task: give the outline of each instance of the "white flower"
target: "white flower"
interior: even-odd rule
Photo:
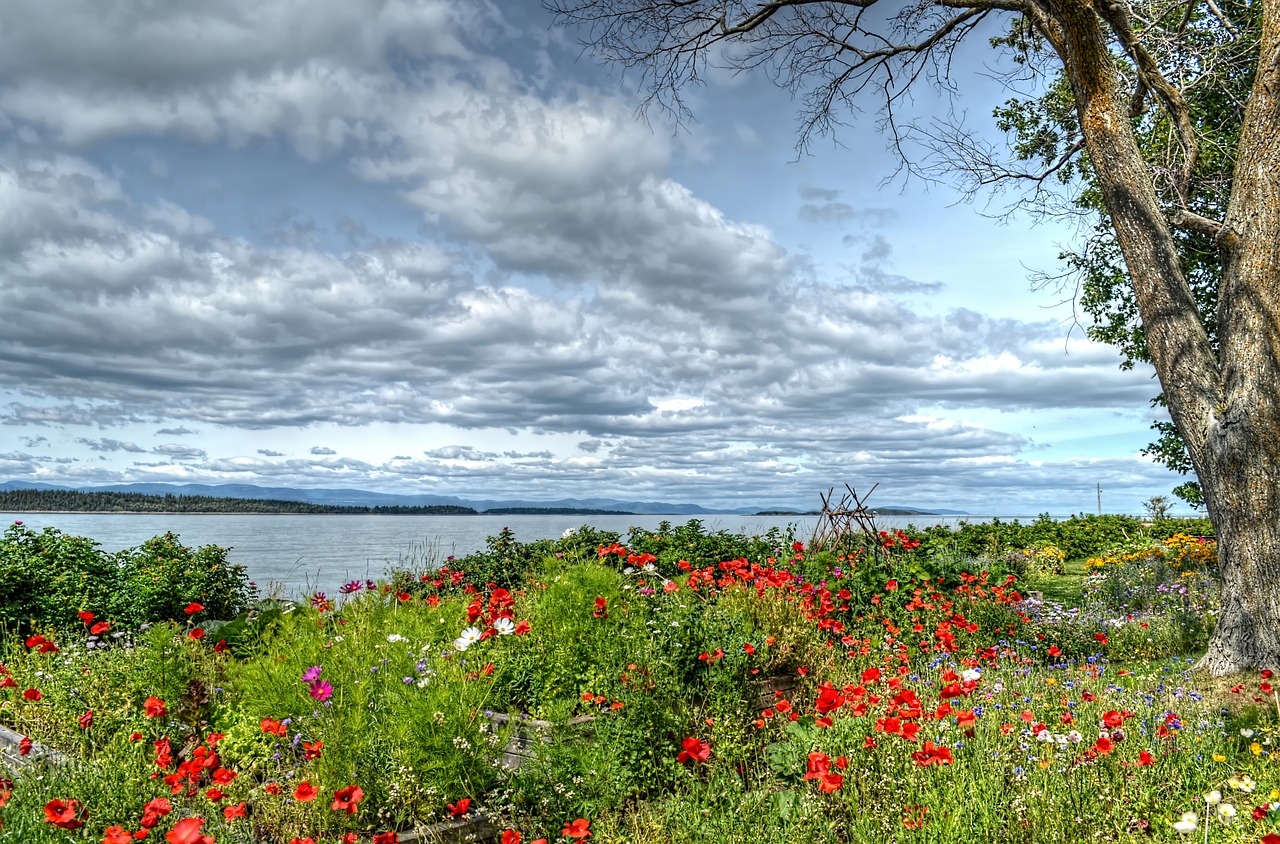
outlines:
[[[656,571],[656,565],[651,562],[644,564],[642,568],[646,572],[651,573]]]
[[[1192,812],[1186,812],[1181,817],[1180,821],[1174,823],[1173,828],[1178,832],[1182,834],[1189,834],[1195,831],[1198,827],[1198,817],[1196,813]]]
[[[980,679],[981,673],[978,669],[970,668],[962,672],[961,675],[962,680],[969,682],[975,682]]]
[[[1052,735],[1049,730],[1043,729],[1037,733],[1035,737],[1037,741],[1046,742],[1051,742],[1053,739]]]
[[[1241,736],[1248,738],[1252,738],[1256,733],[1251,729],[1244,728],[1239,731]]]
[[[390,643],[397,643],[401,642],[406,641],[405,637],[399,634],[392,634],[387,636],[387,641]]]
[[[469,627],[464,629],[459,637],[454,640],[453,645],[456,650],[460,651],[464,651],[476,642],[480,641],[481,635],[481,631],[475,627]]]
[[[1214,790],[1203,796],[1205,801],[1210,806],[1220,804],[1222,800],[1222,796],[1221,792],[1217,790]]]
[[[577,528],[571,527],[565,530],[562,534],[562,538],[567,538],[573,536],[577,532]]]
[[[1068,740],[1072,743],[1077,744],[1083,741],[1083,736],[1079,731],[1072,729],[1074,730],[1069,731],[1067,735]]]
[[[501,635],[508,635],[513,633],[515,629],[515,624],[510,618],[500,617],[494,621],[493,625],[496,631]]]
[[[1227,783],[1233,788],[1246,793],[1254,792],[1257,783],[1251,779],[1248,775],[1240,775],[1231,777]]]
[[[1231,804],[1227,803],[1223,803],[1217,806],[1217,814],[1218,818],[1222,823],[1227,824],[1231,823],[1237,815],[1237,809]]]

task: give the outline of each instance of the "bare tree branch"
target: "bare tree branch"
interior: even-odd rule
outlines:
[[[1222,223],[1191,212],[1184,208],[1179,208],[1169,215],[1170,223],[1176,227],[1205,234],[1216,239],[1223,229]]]

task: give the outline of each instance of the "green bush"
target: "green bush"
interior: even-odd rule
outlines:
[[[227,562],[225,549],[211,545],[198,549],[186,548],[172,532],[146,541],[141,547],[114,554],[102,551],[92,539],[68,535],[48,526],[38,533],[18,522],[10,526],[0,538],[0,630],[24,636],[34,629],[65,629],[82,626],[78,613],[91,612],[96,618],[129,628],[165,620],[186,621],[185,607],[193,601],[205,606],[204,618],[231,618],[244,611],[253,603],[256,590],[251,586],[244,567]]]

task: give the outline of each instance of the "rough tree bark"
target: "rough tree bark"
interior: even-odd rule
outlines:
[[[1280,313],[1280,73],[1280,0],[1262,0],[1263,27],[1254,86],[1245,111],[1230,202],[1223,221],[1208,220],[1185,211],[1187,191],[1193,189],[1198,143],[1183,93],[1166,79],[1132,27],[1131,6],[1124,0],[920,0],[895,7],[887,26],[873,7],[889,7],[885,0],[543,0],[563,23],[587,28],[588,41],[604,60],[642,69],[651,100],[681,113],[680,85],[696,82],[711,53],[727,42],[746,47],[735,63],[743,71],[770,64],[779,85],[808,91],[802,145],[810,132],[830,128],[832,110],[872,91],[882,91],[890,129],[900,94],[923,75],[927,61],[949,68],[950,50],[988,14],[1018,14],[1052,45],[1070,82],[1084,143],[1126,263],[1150,353],[1173,420],[1187,444],[1218,539],[1223,598],[1217,626],[1200,667],[1218,676],[1256,667],[1280,670]],[[1132,110],[1149,97],[1160,103],[1182,144],[1185,168],[1173,178],[1184,208],[1166,211],[1134,131]],[[1185,277],[1172,231],[1174,225],[1213,234],[1222,251],[1223,272],[1219,293],[1217,356]],[[1116,69],[1122,53],[1133,78],[1127,83]],[[1187,15],[1202,0],[1187,0]]]

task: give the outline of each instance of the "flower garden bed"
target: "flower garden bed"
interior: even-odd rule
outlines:
[[[18,768],[0,786],[0,839],[27,842],[165,840],[167,844],[458,841],[741,841],[745,842],[1177,840],[1190,823],[1216,840],[1259,842],[1280,833],[1280,703],[1271,674],[1243,676],[1226,687],[1199,683],[1183,655],[1133,656],[1160,623],[1147,602],[1165,600],[1159,584],[1117,566],[1076,612],[1025,599],[1015,577],[990,570],[937,578],[910,555],[813,551],[793,543],[744,547],[743,556],[700,558],[684,546],[636,537],[643,551],[614,542],[551,548],[500,587],[489,568],[476,583],[461,564],[380,584],[352,583],[340,597],[263,605],[231,623],[208,620],[200,603],[188,604],[183,621],[121,632],[87,612],[72,625],[6,637],[0,656],[0,752]],[[1128,609],[1104,603],[1123,592]]]

